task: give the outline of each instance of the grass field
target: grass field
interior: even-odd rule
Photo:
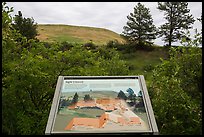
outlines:
[[[130,69],[130,74],[128,75],[144,75],[146,82],[147,86],[148,85],[151,79],[152,73],[152,69],[157,65],[161,64],[161,62],[160,58],[161,58],[165,59],[167,56],[167,51],[163,49],[165,48],[160,47],[156,48],[152,51],[141,51],[141,50],[130,53],[121,54],[123,60],[125,60]]]
[[[62,25],[45,25],[39,24],[37,30],[39,34],[40,35],[36,37],[41,41],[54,42],[54,41],[61,42],[65,41],[81,43],[86,43],[91,41],[96,44],[101,45],[105,44],[109,41],[112,40],[116,40],[121,43],[124,43],[125,41],[120,35],[112,31],[102,28],[87,27],[81,26]]]

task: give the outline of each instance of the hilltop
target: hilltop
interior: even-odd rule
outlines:
[[[121,43],[125,43],[125,40],[118,34],[110,30],[102,28],[89,27],[81,26],[63,25],[45,24],[47,25],[38,24],[37,30],[39,34],[37,37],[40,41],[51,42],[58,41],[56,42],[61,42],[65,41],[81,43],[86,43],[91,41],[96,44],[102,45],[107,43],[108,41],[112,40],[116,40]]]

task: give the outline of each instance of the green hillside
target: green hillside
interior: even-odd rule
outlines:
[[[105,44],[109,41],[112,40],[116,40],[121,43],[124,43],[125,41],[120,35],[112,31],[102,28],[87,27],[81,26],[62,25],[58,25],[48,24],[46,25],[38,24],[38,26],[37,30],[39,34],[37,37],[40,41],[53,42],[55,41],[60,42],[66,41],[73,42],[82,43],[86,43],[91,41],[95,43],[100,45]]]
[[[77,92],[77,94],[78,94],[80,99],[83,99],[86,94],[89,94],[91,97],[96,98],[110,98],[108,97],[112,98],[116,98],[118,94],[117,92],[111,91],[87,91],[85,92]],[[73,97],[76,92],[64,92],[61,94],[67,97]]]

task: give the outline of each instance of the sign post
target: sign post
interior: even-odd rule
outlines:
[[[145,83],[144,76],[141,75],[137,76],[59,76],[50,112],[45,133],[46,135],[59,134],[152,134],[156,135],[159,134],[151,103]]]

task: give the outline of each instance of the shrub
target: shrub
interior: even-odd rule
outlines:
[[[66,42],[62,42],[60,45],[60,50],[63,51],[70,50],[73,46],[73,44],[65,41]]]
[[[92,42],[88,42],[88,43],[83,44],[83,47],[86,49],[92,49],[90,50],[96,49],[97,46]]]
[[[152,100],[153,107],[156,118],[160,133],[163,134],[202,134],[202,115],[201,117],[202,109],[201,110],[202,103],[201,99],[202,89],[202,52],[200,48],[196,47],[192,47],[193,45],[190,47],[181,47],[175,48],[171,47],[169,53],[170,57],[169,60],[163,60],[162,64],[157,66],[153,71],[152,81],[149,88],[150,96]]]
[[[144,66],[144,71],[151,71],[155,68],[154,67],[152,64],[147,64],[149,65]]]

